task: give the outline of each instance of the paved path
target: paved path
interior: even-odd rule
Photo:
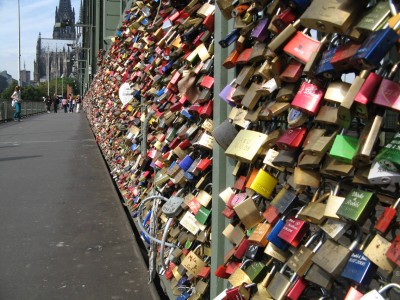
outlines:
[[[129,224],[84,114],[80,113],[66,114],[61,112],[57,114],[44,114],[27,118],[20,122],[0,124],[0,300],[24,300],[35,299],[46,300],[67,299],[72,300],[101,299],[158,299],[154,286],[147,284],[147,270]]]

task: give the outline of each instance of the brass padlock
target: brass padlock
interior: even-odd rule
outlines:
[[[252,228],[256,225],[262,220],[262,216],[261,216],[258,208],[254,202],[253,198],[252,197],[248,197],[247,199],[241,202],[237,205],[233,207],[233,208],[244,226],[248,229]]]
[[[389,273],[393,272],[393,271],[396,266],[396,264],[391,261],[387,258],[386,253],[392,244],[383,237],[378,234],[376,234],[364,251],[364,255],[367,257],[380,268],[385,271]]]
[[[322,203],[332,194],[330,193],[326,193],[320,196],[320,190],[318,189],[314,195],[311,201],[299,212],[298,217],[299,218],[301,219],[317,225],[321,224],[325,219],[324,213],[326,208],[326,203]]]
[[[348,248],[347,248],[332,240],[328,239],[315,254],[312,258],[313,263],[317,265],[333,276],[338,276],[341,272],[352,252],[356,247],[361,240],[362,236],[362,232],[358,226],[356,226],[357,234],[356,239],[352,242]]]
[[[342,35],[345,35],[350,27],[354,24],[357,19],[358,12],[362,11],[368,2],[362,1],[358,1],[346,0],[342,1],[330,0],[314,0],[301,16],[300,21],[303,26],[323,32],[330,33],[338,33]]]

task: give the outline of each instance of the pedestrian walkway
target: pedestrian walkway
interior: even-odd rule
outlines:
[[[84,113],[59,114],[40,114],[21,121],[0,124],[0,296],[0,300],[95,299],[158,299],[154,285],[148,285],[147,269],[142,258],[137,244],[100,152],[96,144]]]

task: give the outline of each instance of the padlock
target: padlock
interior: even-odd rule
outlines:
[[[374,226],[374,230],[375,228],[376,230],[384,235],[386,234],[388,230],[391,223],[396,216],[397,211],[397,207],[400,203],[400,198],[399,198],[389,207],[385,208],[383,213],[382,214],[378,219]]]
[[[234,257],[240,260],[241,259],[243,259],[243,257],[247,251],[250,245],[250,241],[248,239],[244,238],[235,248],[235,252],[233,254]]]
[[[377,200],[377,198],[374,193],[362,190],[358,188],[353,188],[347,196],[339,208],[336,213],[340,218],[361,224],[365,222],[371,212],[374,208]]]
[[[318,47],[315,52],[312,53],[308,61],[305,65],[303,71],[303,72],[307,77],[308,78],[314,78],[315,71],[322,54],[326,49],[332,36],[331,34],[326,34],[320,41],[320,43]]]
[[[361,133],[358,145],[356,151],[356,153],[352,159],[352,164],[358,167],[372,164],[371,163],[371,157],[376,145],[381,128],[383,124],[383,112],[379,110],[374,113],[374,116],[372,120],[369,120]]]
[[[367,293],[360,298],[360,300],[382,300],[386,299],[381,295],[389,289],[393,288],[400,289],[400,285],[395,283],[391,283],[386,285],[378,291],[377,290],[373,290]]]
[[[253,283],[260,283],[264,278],[268,272],[268,263],[266,264],[262,262],[258,261],[253,261],[246,269],[245,271],[248,276]]]
[[[310,282],[327,290],[330,290],[332,286],[334,279],[330,274],[316,264],[312,264],[310,268],[306,274],[305,279],[306,280]]]
[[[252,197],[248,197],[247,199],[236,205],[233,208],[244,226],[248,229],[249,229],[253,227],[259,223],[262,219],[258,208],[254,202],[253,198]]]
[[[372,102],[375,97],[377,91],[384,76],[388,66],[386,64],[382,64],[381,68],[380,68],[375,72],[371,72],[365,80],[358,93],[354,98],[355,106],[355,112],[356,116],[362,119],[368,119],[370,115],[370,108],[366,105],[371,102]]]
[[[280,232],[283,228],[285,225],[285,220],[288,215],[286,215],[279,219],[271,230],[266,239],[270,242],[267,246],[267,248],[269,244],[272,244],[280,250],[282,251],[286,251],[290,244],[278,236]]]
[[[382,29],[376,31],[369,35],[352,58],[352,62],[355,67],[361,70],[364,69],[371,70],[379,66],[380,62],[393,46],[396,44],[398,37],[397,31],[400,26],[399,22],[393,29],[389,27]]]
[[[344,299],[345,300],[359,300],[364,294],[357,289],[357,285],[356,287],[350,286],[350,287]]]
[[[286,44],[292,37],[294,35],[297,33],[297,30],[300,26],[300,20],[296,20],[293,24],[290,24],[281,32],[268,44],[268,48],[274,53],[278,53]]]
[[[252,283],[251,279],[249,277],[245,272],[243,269],[250,263],[253,262],[250,260],[245,260],[241,265],[240,267],[235,269],[234,273],[228,278],[229,283],[233,284],[231,285],[236,287],[242,285],[243,283],[248,284]]]
[[[285,131],[279,138],[276,142],[276,144],[280,149],[285,150],[294,150],[300,147],[302,144],[306,136],[307,130],[305,127],[299,127],[295,128],[290,128]]]
[[[321,87],[317,85],[310,82],[305,81],[301,85],[296,95],[291,103],[292,106],[310,115],[315,115],[317,114],[323,99],[324,91]]]
[[[234,139],[225,152],[226,155],[242,162],[249,163],[254,161],[261,150],[262,146],[264,145],[268,138],[268,136],[259,132],[250,130],[241,130]]]
[[[293,38],[284,46],[283,51],[288,55],[294,58],[304,64],[306,64],[310,60],[312,53],[318,49],[320,42],[316,40],[309,36],[304,32],[297,31]],[[307,31],[309,30],[304,30]]]
[[[300,192],[295,192],[291,190],[290,190],[288,186],[285,186],[280,190],[271,202],[270,204],[277,210],[278,214],[284,214],[293,207],[293,206],[296,202],[298,198],[298,193]]]
[[[289,244],[293,247],[297,248],[308,231],[310,227],[310,225],[308,222],[301,219],[300,219],[297,214],[295,217],[289,217],[285,222],[285,224],[278,234],[278,237]]]
[[[392,139],[385,147],[380,150],[375,158],[376,161],[380,164],[382,168],[388,171],[396,172],[400,172],[400,160],[399,156],[400,150],[399,142],[400,138],[400,133],[396,133],[393,137]]]
[[[298,60],[291,59],[293,60],[290,60],[286,67],[280,75],[280,79],[285,82],[292,83],[293,83],[297,82],[302,74],[302,73],[304,66],[301,62],[296,61]]]
[[[395,64],[394,64],[388,75],[384,78],[382,80],[376,93],[373,103],[380,106],[397,111],[400,111],[400,85],[397,81],[391,81],[398,72],[398,69],[400,65],[400,60]]]
[[[359,144],[359,139],[350,135],[344,135],[344,130],[342,130],[341,134],[336,135],[336,136],[329,153],[330,156],[342,162],[350,164],[352,160],[356,153],[358,142]]]
[[[320,267],[333,276],[338,276],[347,262],[353,251],[361,240],[362,236],[362,232],[358,226],[356,226],[357,234],[355,240],[351,243],[349,247],[347,248],[340,244],[330,239],[326,240],[319,250],[315,254],[312,258],[312,262]]]
[[[303,169],[299,167],[295,167],[293,175],[294,175],[294,183],[299,186],[304,186],[317,188],[320,186],[321,182],[321,174],[317,170]]]
[[[335,130],[331,135],[327,136],[322,135],[322,136],[315,137],[308,140],[308,143],[304,142],[303,153],[306,154],[317,156],[323,156],[332,146],[334,141],[337,134]]]
[[[311,201],[299,212],[298,217],[303,220],[304,220],[313,224],[319,225],[320,224],[325,220],[325,216],[324,214],[327,204],[322,202],[329,198],[332,193],[325,193],[322,195],[320,195],[320,189],[318,189],[314,195]]]
[[[250,291],[247,289],[251,286],[250,285],[242,284],[240,285],[227,290],[226,293],[226,297],[222,299],[227,300],[234,300],[238,299],[243,300],[248,300],[250,297]]]
[[[277,299],[281,300],[285,298],[284,297],[291,284],[296,280],[298,274],[294,274],[289,278],[284,275],[285,270],[286,270],[288,265],[284,264],[280,271],[277,274],[276,272],[270,283],[267,287],[267,290],[270,295],[273,299]]]
[[[368,286],[374,277],[377,270],[377,266],[373,263],[363,254],[363,250],[364,250],[371,236],[369,233],[365,239],[358,249],[354,249],[341,274],[342,277],[350,280],[356,283],[361,285]]]
[[[327,219],[320,227],[330,238],[336,241],[341,237],[343,236],[346,231],[350,228],[351,224],[351,223],[341,220],[331,219]]]
[[[250,186],[249,188],[258,194],[265,198],[269,198],[271,195],[276,186],[278,181],[277,178],[267,172],[263,169],[260,169],[257,174]]]
[[[383,237],[378,234],[376,234],[364,251],[364,255],[368,258],[381,269],[389,273],[393,272],[394,268],[395,268],[396,264],[387,258],[386,254],[390,247],[391,243]]]
[[[347,181],[351,181],[353,179],[350,177],[343,177],[342,179],[337,182],[335,188],[332,193],[333,194],[330,194],[326,202],[326,204],[325,209],[323,215],[327,218],[338,220],[341,218],[336,214],[338,209],[342,204],[346,197],[342,197],[338,195],[340,192],[341,187],[343,183]]]
[[[351,63],[351,59],[361,46],[361,43],[354,41],[350,40],[350,41],[338,46],[335,52],[331,58],[330,60],[330,64],[339,72],[340,72],[346,73],[351,71],[354,69]]]
[[[331,64],[331,61],[335,54],[338,48],[338,36],[334,36],[331,40],[327,49],[322,53],[321,58],[317,66],[316,65],[315,76],[322,78],[329,79],[335,79],[339,77],[340,77],[341,73]]]
[[[359,73],[353,81],[346,95],[339,106],[338,111],[337,117],[338,121],[337,120],[338,125],[345,128],[349,128],[352,120],[353,103],[356,96],[360,90],[366,79],[370,73],[370,71],[364,70]]]
[[[390,8],[388,2],[384,1],[383,2],[379,2],[367,11],[366,13],[354,27],[357,31],[364,35],[367,35],[379,29],[381,29],[388,19],[390,15]]]
[[[400,235],[397,235],[395,239],[394,239],[386,253],[386,256],[391,262],[396,263],[399,267],[400,263]],[[400,275],[397,272],[396,276]]]
[[[272,228],[271,224],[265,223],[266,222],[262,223],[259,223],[256,227],[255,229],[250,236],[249,235],[248,241],[259,246],[264,247],[266,246],[268,242],[266,238]]]
[[[229,119],[226,119],[218,126],[213,130],[212,135],[217,143],[225,150],[226,150],[233,141],[238,133],[239,131],[237,130]]]
[[[357,2],[348,0],[339,2],[330,0],[328,1],[318,0],[312,2],[301,16],[300,19],[302,25],[308,28],[328,33],[338,33],[344,36],[348,30],[354,23],[357,19],[355,15],[362,10],[367,5],[363,1]]]

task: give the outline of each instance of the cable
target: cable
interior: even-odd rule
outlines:
[[[150,201],[157,199],[159,199],[166,202],[167,200],[168,202],[168,198],[167,198],[160,195],[156,196],[151,196],[144,199],[140,204],[138,210],[138,216],[137,214],[138,223],[140,230],[145,233],[148,238],[153,241],[159,244],[162,244],[162,241],[156,238],[149,234],[142,224],[143,222],[141,218],[142,211],[144,207],[144,204]],[[165,246],[172,247],[176,248],[176,245],[171,243],[165,242]]]
[[[167,267],[165,263],[164,256],[164,250],[166,243],[166,239],[168,234],[168,230],[173,220],[173,218],[169,218],[166,223],[163,234],[161,242],[160,256],[162,268],[163,270],[167,270]]]

